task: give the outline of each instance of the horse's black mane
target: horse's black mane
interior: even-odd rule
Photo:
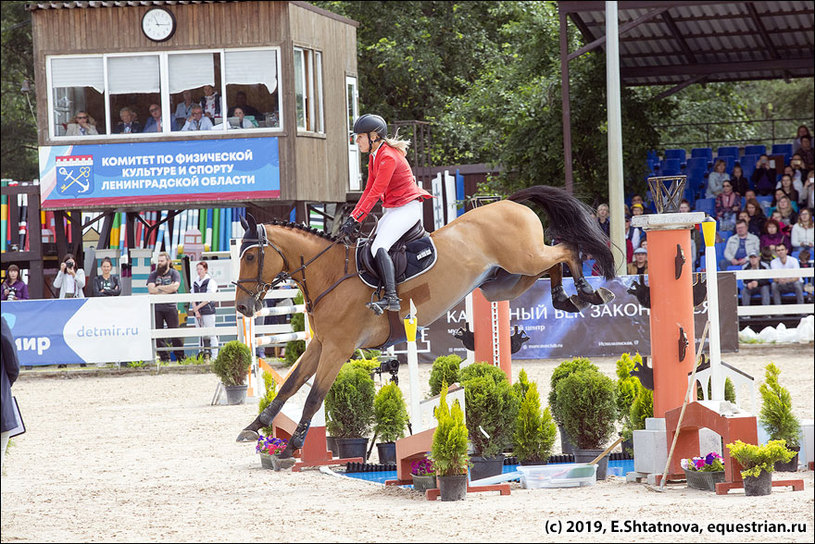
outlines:
[[[268,223],[274,226],[278,226],[295,229],[320,237],[333,242],[337,241],[337,237],[330,234],[324,231],[309,227],[305,225],[277,219],[273,219]]]

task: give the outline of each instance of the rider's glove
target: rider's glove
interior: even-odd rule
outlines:
[[[339,230],[340,235],[345,236],[349,236],[355,232],[359,224],[354,218],[350,217],[342,224]]]

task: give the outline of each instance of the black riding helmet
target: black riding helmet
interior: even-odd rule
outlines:
[[[381,116],[373,114],[364,114],[355,121],[353,128],[353,133],[358,134],[365,134],[369,141],[369,150],[375,142],[387,137],[387,124]],[[369,135],[370,132],[376,132],[379,136],[379,138],[372,141]]]

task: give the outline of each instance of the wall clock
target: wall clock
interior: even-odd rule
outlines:
[[[152,8],[146,12],[142,19],[141,25],[143,32],[148,39],[157,42],[162,42],[171,38],[175,32],[176,28],[176,19],[172,12],[163,8]]]

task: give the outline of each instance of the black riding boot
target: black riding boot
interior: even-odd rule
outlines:
[[[376,302],[369,303],[368,307],[372,309],[377,315],[381,315],[385,311],[400,311],[400,300],[397,295],[396,287],[395,270],[393,263],[386,249],[380,248],[375,257],[379,271],[381,280],[384,284],[385,290],[383,298]]]

